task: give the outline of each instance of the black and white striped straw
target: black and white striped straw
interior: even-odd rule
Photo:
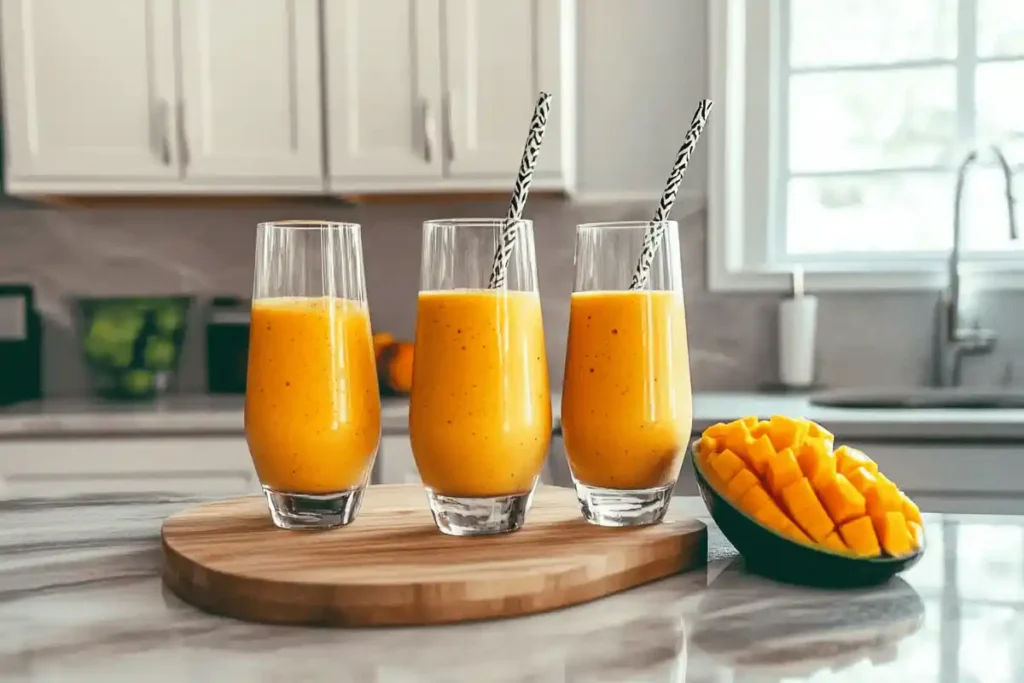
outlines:
[[[700,135],[708,119],[713,103],[709,98],[700,102],[694,114],[690,127],[685,136],[684,141],[678,153],[652,221],[645,234],[641,252],[630,286],[630,290],[640,290],[646,287],[654,257],[661,243],[666,227],[665,223],[669,218],[692,153],[695,148]]]
[[[551,102],[551,94],[542,92],[535,108],[530,124],[530,128],[506,218],[499,237],[499,243],[494,256],[489,283],[489,289],[505,288],[508,267],[518,234],[517,222],[521,220],[546,128]]]

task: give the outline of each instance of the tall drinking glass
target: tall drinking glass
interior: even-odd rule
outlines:
[[[360,231],[358,224],[289,221],[258,226],[245,411],[245,427],[248,446],[276,526],[289,529],[323,529],[350,523],[357,514],[380,440],[381,410],[365,287]]]
[[[413,452],[437,527],[445,534],[467,536],[515,531],[523,524],[533,490],[548,451],[552,426],[551,406],[540,301],[538,295],[532,223],[526,220],[517,221],[518,237],[513,247],[504,288],[488,289],[492,261],[504,221],[496,219],[431,220],[424,224],[420,292],[418,297],[414,367],[409,424]]]
[[[649,223],[597,223],[577,226],[574,291],[571,299],[569,331],[562,398],[561,418],[564,447],[585,520],[603,526],[634,526],[660,522],[666,514],[692,428],[692,402],[677,223],[668,221],[644,289],[628,290]]]

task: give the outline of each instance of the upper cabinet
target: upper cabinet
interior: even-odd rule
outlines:
[[[444,0],[445,67],[444,72],[449,172],[454,177],[491,177],[504,181],[519,163],[531,115],[540,91],[555,92],[555,106],[560,106],[558,42],[559,8],[558,2],[519,0],[496,2],[489,0]],[[560,167],[560,126],[556,108],[545,134],[545,141],[538,164],[538,172],[556,175]]]
[[[174,133],[175,79],[173,0],[93,0],[69,3],[65,0],[5,0],[0,4],[3,47],[3,105],[6,127],[4,139],[9,186],[56,183],[73,189],[80,181],[101,178],[114,182],[137,182],[165,185],[179,180]]]
[[[533,106],[542,89],[555,95],[534,189],[567,189],[572,151],[566,143],[567,119],[572,115],[574,0],[58,0],[0,0],[7,192],[18,194],[208,193],[348,193],[507,190],[514,179]]]
[[[437,0],[326,0],[324,10],[326,83],[326,113],[329,131],[328,159],[332,189],[343,191],[354,185],[389,187],[393,183],[435,181],[443,179],[443,154],[439,132],[439,102],[441,98],[439,12]]]
[[[180,19],[180,145],[185,176],[190,182],[228,186],[266,186],[271,189],[321,189],[323,185],[319,9],[319,0],[178,0]]]

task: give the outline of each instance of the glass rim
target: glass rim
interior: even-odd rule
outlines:
[[[679,223],[674,220],[666,220],[662,221],[616,221],[585,223],[577,225],[577,231],[600,230],[621,230],[626,231],[646,229],[653,225],[665,225],[670,227]]]
[[[491,229],[505,225],[509,220],[506,218],[495,218],[456,218],[434,219],[427,220],[423,222],[424,227],[428,226],[433,227],[442,227],[446,226],[457,227],[472,228]],[[514,222],[518,224],[532,225],[532,219],[519,218]]]
[[[281,221],[271,221],[258,223],[258,228],[265,230],[297,230],[344,231],[358,231],[361,227],[359,223],[340,222],[316,220],[285,220]]]

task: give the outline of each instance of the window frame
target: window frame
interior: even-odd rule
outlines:
[[[783,12],[789,0],[715,0],[709,3],[709,76],[711,97],[717,103],[708,130],[709,168],[707,218],[708,289],[717,292],[784,291],[789,289],[791,265],[800,264],[806,272],[806,287],[816,291],[894,291],[942,289],[946,284],[950,255],[942,252],[909,252],[880,254],[867,259],[863,254],[808,257],[804,259],[782,260],[773,258],[775,236],[768,221],[780,222],[785,180],[778,171],[788,142],[776,124],[789,84],[777,60],[781,52],[776,46],[786,39]],[[962,253],[961,272],[976,289],[1024,289],[1024,252],[971,252]],[[958,78],[974,79],[974,58],[966,68],[958,61]],[[953,219],[953,192],[939,201],[948,202],[950,231]]]

